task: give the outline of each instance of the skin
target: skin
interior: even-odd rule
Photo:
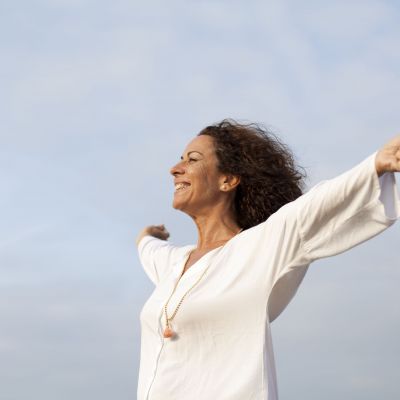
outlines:
[[[198,235],[197,247],[190,255],[183,272],[184,272],[205,253],[224,244],[238,233],[240,229],[237,223],[233,206],[234,193],[241,179],[237,176],[223,174],[217,170],[217,159],[214,149],[214,139],[206,134],[194,138],[187,146],[179,162],[169,170],[175,181],[189,182],[190,186],[182,191],[175,191],[173,201],[173,207],[189,215],[196,224]],[[400,134],[386,143],[377,153],[375,160],[375,166],[378,176],[382,176],[386,172],[400,172]],[[170,235],[164,225],[151,225],[146,227],[141,231],[136,240],[137,245],[144,236],[150,235],[166,241]]]
[[[240,181],[238,176],[223,174],[217,170],[217,159],[214,149],[214,139],[206,135],[195,137],[187,146],[179,162],[171,168],[170,172],[175,181],[189,182],[190,186],[181,191],[175,191],[173,201],[173,207],[189,215],[196,225],[198,233],[197,247],[191,254],[187,264],[187,268],[207,252],[224,244],[239,232],[240,228],[237,223],[233,203],[235,190]],[[169,234],[164,225],[152,225],[143,229],[137,239],[137,245],[144,235],[151,235],[164,240],[168,240]]]
[[[378,152],[376,157],[375,162],[376,169],[378,176],[382,176],[386,172],[400,172],[400,135],[397,135],[385,144]]]

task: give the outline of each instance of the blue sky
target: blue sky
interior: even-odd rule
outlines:
[[[0,400],[135,399],[140,352],[139,311],[154,288],[141,269],[134,244],[137,233],[146,225],[165,223],[175,244],[195,243],[197,233],[190,219],[171,208],[173,189],[169,169],[179,158],[188,141],[203,127],[226,117],[266,124],[287,143],[308,172],[307,186],[335,176],[363,160],[399,132],[398,95],[400,91],[400,7],[396,1],[173,1],[167,2],[46,0],[0,3],[0,37],[2,60],[0,67],[0,181]],[[397,251],[400,225],[396,224],[379,236],[339,256],[314,262],[295,298],[272,327],[281,399],[397,399],[399,395],[400,273]]]

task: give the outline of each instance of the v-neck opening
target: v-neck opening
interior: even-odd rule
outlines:
[[[199,264],[205,260],[208,256],[216,251],[225,247],[240,235],[241,232],[234,236],[225,243],[224,244],[213,249],[209,251],[202,256],[195,262],[183,273],[183,271],[192,251],[196,248],[196,245],[191,245],[183,257],[183,261],[180,262],[181,268],[176,272],[178,273],[177,278],[180,280],[185,278],[183,277],[187,276],[187,274],[191,275],[193,273],[188,272],[194,268],[195,272],[199,267]]]
[[[207,252],[203,255],[196,261],[183,273],[183,271],[190,256],[192,252],[196,247],[194,244],[191,249],[188,250],[183,259],[182,267],[180,270],[179,279],[183,279],[188,273],[188,272],[194,268],[196,271],[198,264],[199,264],[212,253],[217,250],[223,247],[225,245],[222,245],[211,250]]]

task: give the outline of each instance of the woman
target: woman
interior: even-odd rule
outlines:
[[[204,128],[187,146],[181,159],[170,171],[174,178],[175,189],[173,207],[186,213],[194,220],[198,231],[197,245],[178,247],[167,242],[169,234],[163,225],[146,227],[137,238],[139,256],[146,272],[156,287],[141,313],[142,336],[138,394],[138,400],[274,400],[278,398],[270,325],[286,306],[294,295],[310,263],[317,259],[338,254],[376,235],[394,223],[400,215],[400,204],[393,172],[400,170],[400,136],[396,137],[355,167],[333,179],[321,182],[302,196],[303,175],[296,169],[290,150],[274,137],[255,124],[245,125],[225,119],[221,123]]]

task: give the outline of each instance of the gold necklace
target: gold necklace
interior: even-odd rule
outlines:
[[[201,280],[209,268],[211,264],[205,269],[199,278],[189,290],[183,295],[171,317],[168,317],[167,311],[167,307],[169,302],[175,291],[179,282],[183,275],[186,264],[190,257],[190,256],[195,249],[190,251],[190,252],[186,260],[182,273],[180,277],[177,281],[172,292],[167,301],[164,307],[165,318],[166,322],[166,326],[163,333],[164,338],[170,338],[176,335],[176,332],[173,331],[170,326],[170,322],[176,315],[183,301],[188,294]],[[242,227],[234,236],[240,233],[244,229]],[[227,241],[222,247],[224,247],[227,242],[233,238],[233,237]]]

